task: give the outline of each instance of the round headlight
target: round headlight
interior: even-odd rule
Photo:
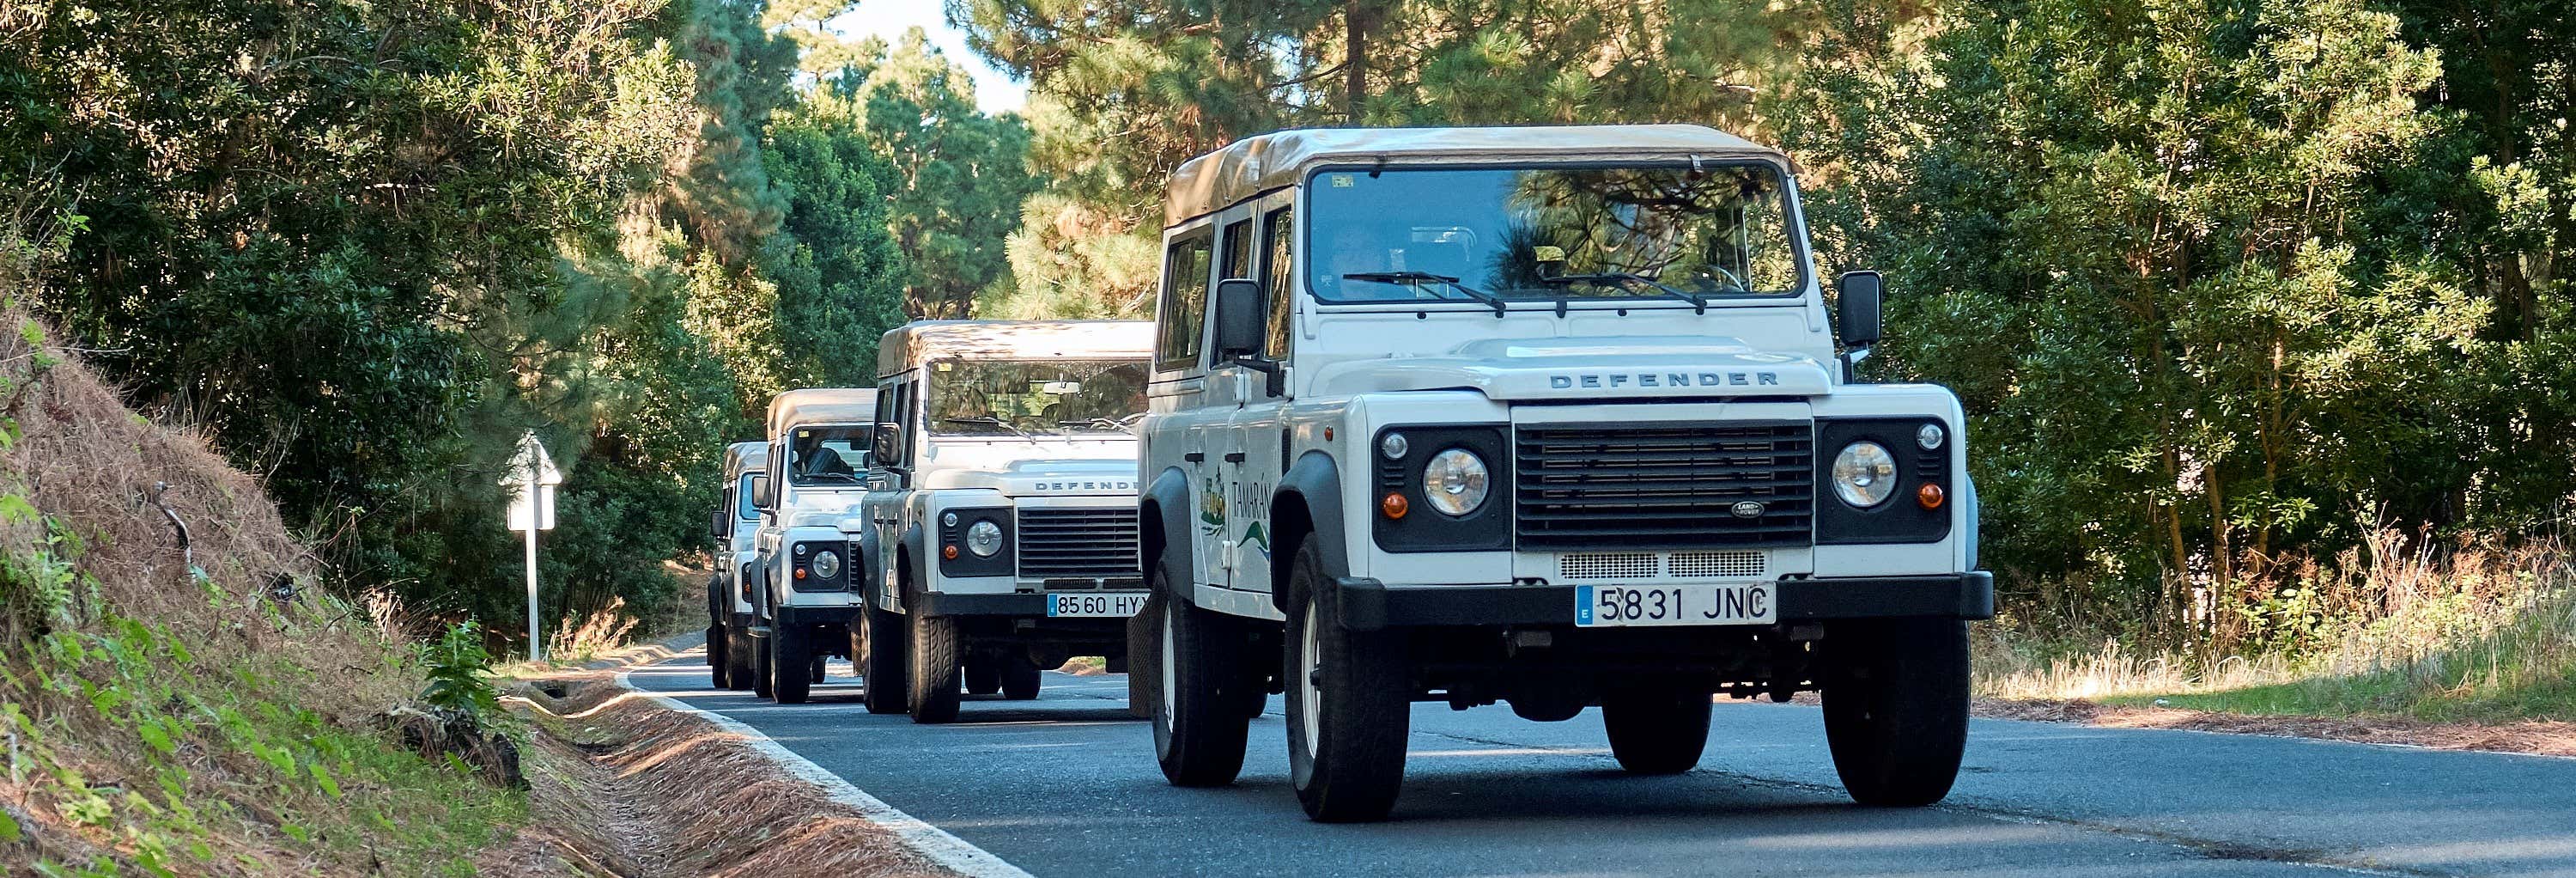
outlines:
[[[1831,472],[1834,489],[1842,501],[1851,506],[1861,508],[1873,507],[1886,500],[1892,493],[1896,484],[1896,464],[1888,450],[1875,442],[1861,441],[1846,446],[1835,458]]]
[[[1409,450],[1409,440],[1401,433],[1390,433],[1382,438],[1380,451],[1388,460],[1401,460]]]
[[[1940,447],[1945,438],[1944,432],[1940,425],[1933,423],[1925,423],[1919,427],[1916,436],[1918,445],[1925,450],[1933,450]]]
[[[966,543],[969,550],[979,557],[991,557],[1001,548],[1002,534],[1000,527],[990,519],[977,521],[966,530]]]
[[[824,550],[815,554],[811,562],[811,567],[814,577],[822,579],[836,579],[841,571],[841,560],[837,553],[829,550]]]
[[[1462,449],[1448,449],[1435,454],[1424,469],[1425,495],[1434,509],[1451,516],[1463,516],[1478,509],[1489,494],[1489,474],[1485,462],[1472,453]]]

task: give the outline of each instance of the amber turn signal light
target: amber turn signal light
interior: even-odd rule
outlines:
[[[801,580],[807,578],[808,574],[808,570],[801,568],[794,569],[794,578]]]
[[[1409,511],[1409,502],[1401,493],[1390,492],[1381,499],[1381,512],[1390,519],[1402,519]]]
[[[1939,484],[1925,483],[1919,486],[1917,493],[1917,499],[1920,506],[1927,510],[1939,509],[1945,500],[1945,495]]]
[[[958,548],[954,545],[948,545],[943,547],[942,554],[944,559],[952,560],[958,557]]]

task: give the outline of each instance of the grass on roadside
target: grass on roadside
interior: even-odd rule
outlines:
[[[2141,653],[2113,639],[2094,649],[2046,649],[1990,632],[1975,645],[1978,696],[2006,700],[2085,700],[2112,705],[2168,707],[2239,714],[2311,716],[2395,716],[2433,722],[2505,723],[2523,720],[2576,721],[2576,559],[2553,545],[2533,550],[2438,560],[2421,556],[2398,567],[2373,569],[2360,590],[2378,610],[2314,623],[2302,649],[2205,659],[2186,655]]]

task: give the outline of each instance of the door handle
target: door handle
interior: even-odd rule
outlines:
[[[1183,454],[1185,461],[1194,463],[1204,461],[1205,457],[1204,453],[1194,451]]]
[[[1228,452],[1223,457],[1224,461],[1230,463],[1241,463],[1247,458],[1244,452]]]

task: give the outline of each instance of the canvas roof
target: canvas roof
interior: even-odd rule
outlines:
[[[852,424],[873,423],[876,393],[873,388],[813,388],[784,391],[773,398],[768,410],[767,435],[774,438],[790,426],[823,423]]]
[[[735,442],[728,446],[725,456],[725,472],[729,476],[761,468],[765,465],[768,445],[764,442],[758,441]]]
[[[1452,164],[1537,159],[1597,158],[1614,161],[1700,157],[1712,160],[1754,158],[1787,161],[1782,152],[1706,126],[1682,124],[1445,128],[1361,128],[1288,130],[1247,138],[1184,163],[1170,178],[1166,225],[1174,225],[1270,190],[1291,186],[1312,167],[1320,164],[1433,159]]]
[[[1152,351],[1153,333],[1150,321],[917,321],[894,329],[884,335],[879,345],[879,374],[894,375],[938,358],[988,359],[1146,359]]]

